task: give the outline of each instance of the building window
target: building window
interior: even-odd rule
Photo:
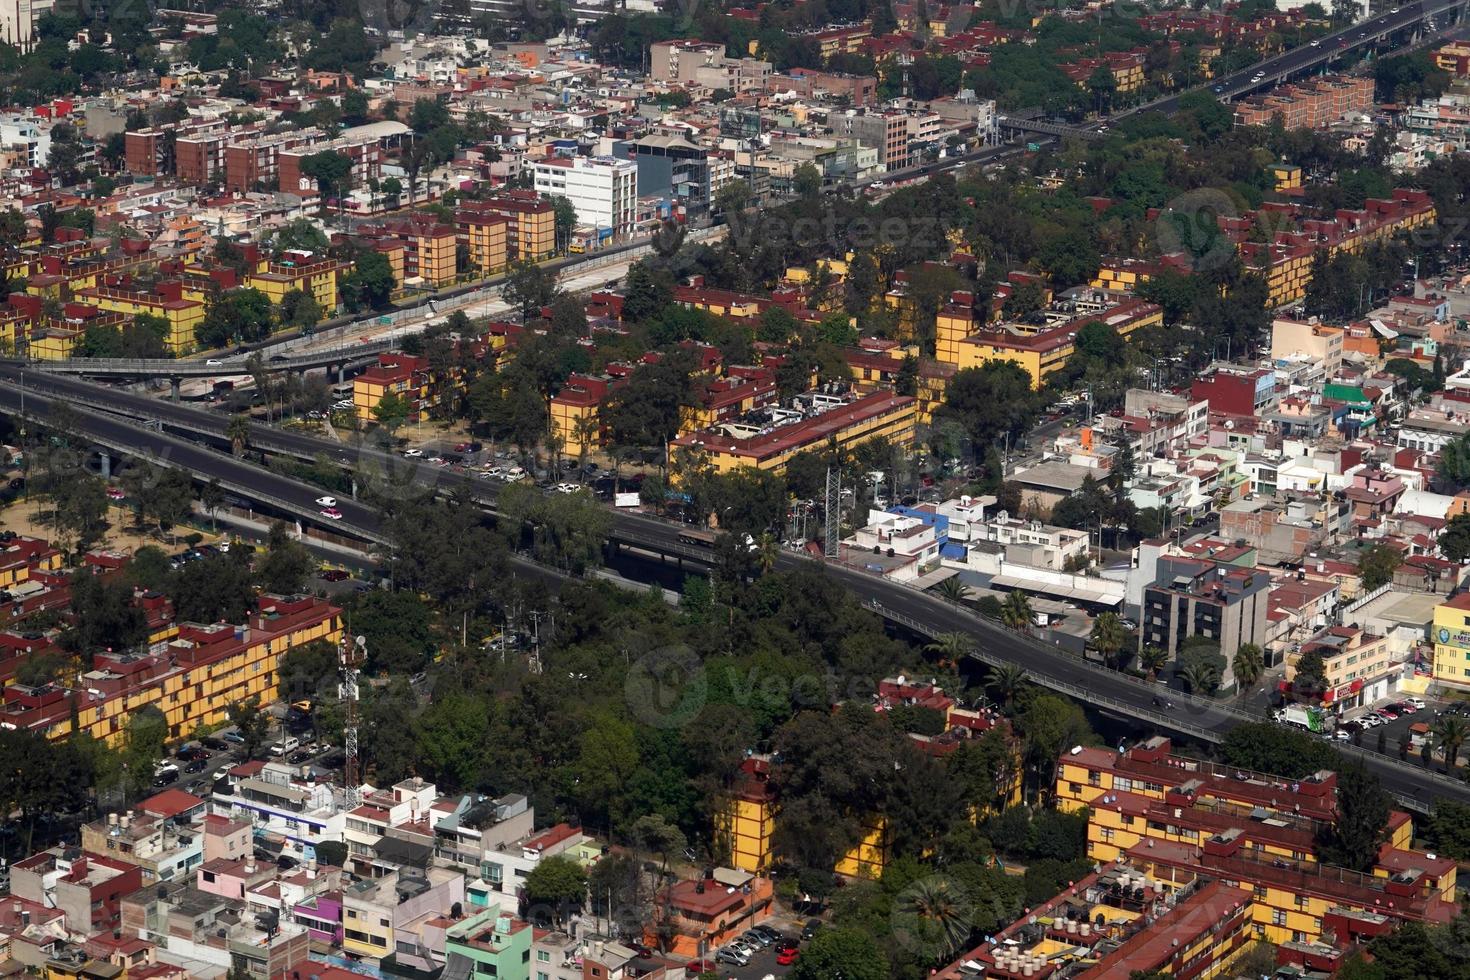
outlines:
[[[549,952],[545,950],[537,950],[537,962],[550,962],[551,958]]]
[[[1286,923],[1286,911],[1279,909],[1273,909],[1272,914],[1272,924],[1276,926],[1284,926]]]

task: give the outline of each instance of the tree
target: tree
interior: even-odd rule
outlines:
[[[1470,559],[1470,514],[1460,514],[1450,519],[1441,532],[1438,541],[1439,547],[1444,557],[1453,562],[1462,563]]]
[[[320,305],[312,295],[300,289],[291,289],[283,295],[280,305],[280,317],[282,324],[307,332],[322,319],[322,310]]]
[[[1242,688],[1251,688],[1264,672],[1264,660],[1261,648],[1253,643],[1245,643],[1238,648],[1232,660],[1232,666],[1235,677]]]
[[[940,424],[949,419],[959,424],[978,449],[1020,434],[1033,422],[1041,404],[1039,397],[1032,389],[1031,378],[1023,369],[1010,362],[989,362],[981,367],[964,369],[957,372],[946,387],[945,402],[937,414]]]
[[[373,249],[361,249],[354,255],[352,271],[343,278],[341,290],[343,300],[349,309],[355,311],[362,308],[381,309],[386,307],[396,286],[392,268],[386,255]]]
[[[259,751],[268,736],[270,724],[270,715],[262,710],[258,697],[253,696],[242,701],[232,702],[226,709],[228,719],[243,740],[242,746],[246,758],[253,758]]]
[[[789,976],[795,980],[888,980],[888,959],[870,933],[861,930],[846,928],[831,928],[820,931],[808,944]]]
[[[583,906],[586,894],[586,874],[581,866],[569,858],[559,855],[543,859],[527,874],[524,882],[526,901],[530,909],[530,918],[536,921],[549,922],[560,925],[568,915]]]
[[[72,606],[76,619],[76,625],[69,635],[64,636],[64,645],[78,652],[88,661],[94,653],[104,650],[126,651],[147,640],[147,620],[143,610],[134,604],[131,585],[80,571],[71,576]]]
[[[1156,677],[1169,660],[1167,652],[1157,646],[1145,645],[1139,653],[1139,666],[1152,677]]]
[[[236,342],[254,342],[269,336],[272,324],[271,305],[265,294],[254,288],[240,288],[217,294],[208,300],[204,317],[195,327],[196,342],[203,348],[216,348],[228,346]]]
[[[544,307],[549,306],[556,296],[556,272],[536,264],[527,258],[510,265],[501,294],[506,302],[519,312],[523,321],[528,321]]]
[[[1358,570],[1361,586],[1364,591],[1372,591],[1392,581],[1393,574],[1402,563],[1402,555],[1396,550],[1386,544],[1378,544],[1367,550],[1359,559]]]
[[[577,223],[577,213],[575,207],[569,199],[562,195],[554,195],[551,199],[554,211],[555,246],[558,253],[564,253],[569,246],[572,235]]]
[[[1310,698],[1321,694],[1325,688],[1326,676],[1326,666],[1320,649],[1310,648],[1301,653],[1295,666],[1292,681],[1293,692],[1299,697],[1305,696]]]
[[[823,177],[821,171],[808,161],[797,166],[793,174],[793,188],[796,194],[803,198],[813,198],[820,194],[823,186]]]
[[[1300,779],[1322,770],[1338,771],[1343,764],[1343,757],[1322,740],[1307,733],[1270,722],[1239,724],[1229,731],[1221,745],[1221,757],[1227,765],[1251,771],[1269,773],[1290,779]]]
[[[665,310],[672,301],[672,284],[667,273],[651,268],[644,260],[631,265],[627,275],[622,314],[624,321],[637,324],[648,322]]]
[[[1470,805],[1459,803],[1442,798],[1435,801],[1428,823],[1428,833],[1434,844],[1435,851],[1451,858],[1462,861],[1470,857]]]
[[[271,525],[268,536],[266,553],[257,562],[256,576],[264,591],[281,595],[299,594],[304,588],[308,577],[315,567],[315,561],[304,545],[290,537],[284,524],[278,521]]]
[[[1029,597],[1022,590],[1012,590],[1007,594],[1002,606],[1002,620],[1006,626],[1018,631],[1029,631],[1032,625],[1033,615]]]
[[[1095,619],[1090,638],[1093,646],[1103,655],[1105,663],[1110,667],[1116,667],[1115,659],[1127,640],[1127,632],[1122,625],[1121,619],[1116,613],[1104,612]]]
[[[1005,664],[992,668],[987,674],[986,685],[996,700],[1003,706],[1009,708],[1026,685],[1026,672],[1019,664]]]
[[[227,554],[215,554],[191,563],[171,576],[166,590],[173,600],[177,620],[202,623],[230,622],[243,623],[254,604],[255,598],[252,577],[249,565],[251,558],[245,549],[233,549]]]
[[[1454,715],[1442,715],[1431,724],[1430,734],[1434,742],[1440,749],[1447,768],[1453,769],[1458,762],[1459,750],[1470,738],[1470,720]]]
[[[232,454],[237,457],[242,456],[249,444],[250,432],[250,423],[247,416],[238,414],[232,416],[225,430],[225,435],[231,444]]]
[[[392,433],[408,419],[412,411],[412,407],[406,398],[390,391],[382,396],[372,409],[373,419],[388,432]]]
[[[1377,860],[1379,849],[1387,835],[1390,812],[1390,800],[1380,787],[1377,779],[1358,763],[1338,769],[1337,792],[1337,812],[1334,820],[1320,831],[1318,836],[1319,858],[1323,863],[1370,873]]]
[[[955,603],[962,603],[971,595],[971,590],[956,576],[952,576],[940,582],[934,589],[936,593],[948,601]]]
[[[1226,661],[1216,642],[1200,637],[1190,637],[1179,651],[1177,672],[1189,687],[1191,692],[1198,695],[1213,695],[1219,686],[1225,673]]]

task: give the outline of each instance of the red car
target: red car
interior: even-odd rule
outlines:
[[[795,963],[798,959],[800,954],[798,945],[792,943],[786,943],[779,946],[777,950],[777,965],[787,966]]]
[[[718,973],[718,966],[713,960],[705,959],[688,962],[685,967],[686,976],[698,976],[707,973]]]
[[[324,581],[333,582],[338,582],[347,580],[351,576],[347,571],[339,569],[331,569],[322,572],[320,576]]]

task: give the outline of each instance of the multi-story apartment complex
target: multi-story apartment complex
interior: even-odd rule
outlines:
[[[147,704],[159,708],[169,724],[169,738],[180,739],[200,726],[224,722],[228,706],[255,696],[269,701],[276,690],[280,657],[287,651],[314,641],[336,642],[341,634],[340,609],[314,597],[284,597],[265,595],[245,624],[179,625],[157,653],[97,653],[91,670],[82,673],[83,690],[69,691],[53,685],[38,687],[14,685],[4,690],[0,718],[13,728],[34,730],[56,739],[81,731],[101,741],[115,743],[125,736],[130,715]]]
[[[371,241],[396,241],[404,246],[404,275],[406,281],[422,283],[437,287],[452,284],[457,278],[457,250],[459,235],[455,226],[443,223],[431,215],[416,212],[405,219],[360,225],[357,231],[358,235]]]
[[[377,137],[368,136],[342,136],[335,139],[300,145],[280,150],[277,155],[278,183],[279,190],[296,193],[317,191],[315,180],[302,172],[302,164],[305,159],[318,153],[332,152],[351,161],[349,180],[350,187],[361,187],[379,176],[381,164],[380,146]]]
[[[465,201],[460,203],[456,216],[456,224],[464,231],[460,223],[464,214],[476,215],[481,214],[497,215],[507,220],[506,239],[507,260],[539,260],[553,254],[557,248],[554,204],[533,191],[523,190],[506,190],[483,201]]]
[[[1347,113],[1367,110],[1373,105],[1374,84],[1371,78],[1347,76],[1329,76],[1300,83],[1282,86],[1261,95],[1250,97],[1235,105],[1235,121],[1238,126],[1268,126],[1279,116],[1287,129],[1319,129],[1338,121]]]
[[[230,142],[225,147],[225,189],[240,193],[280,188],[281,168],[280,160],[283,153],[300,148],[311,148],[323,141],[323,134],[314,127],[256,136],[252,138]]]
[[[848,451],[872,439],[883,438],[898,446],[912,444],[917,415],[917,399],[881,391],[849,401],[835,395],[833,404],[819,406],[821,410],[804,416],[800,412],[784,415],[785,424],[753,425],[726,423],[714,429],[678,435],[670,444],[670,450],[688,449],[703,453],[716,472],[728,472],[744,465],[779,473],[790,459],[799,453],[835,444],[840,450]]]
[[[1234,682],[1230,662],[1238,647],[1250,643],[1263,646],[1267,638],[1266,627],[1270,578],[1265,572],[1226,565],[1203,559],[1167,556],[1159,559],[1154,584],[1145,586],[1140,640],[1145,645],[1154,646],[1176,656],[1186,639],[1197,636],[1217,642],[1226,664],[1222,685],[1228,687]]]
[[[558,196],[566,197],[575,209],[579,223],[597,229],[602,236],[619,237],[632,231],[637,207],[637,165],[630,161],[607,157],[579,157],[549,157],[533,162],[532,169],[535,192],[548,198]]]

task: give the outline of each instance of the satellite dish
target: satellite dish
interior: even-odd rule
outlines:
[[[356,646],[360,648],[365,648],[366,644],[366,638],[362,635],[357,635],[354,641]]]

